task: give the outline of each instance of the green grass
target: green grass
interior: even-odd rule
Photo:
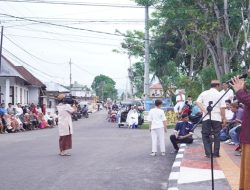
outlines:
[[[147,123],[145,123],[141,125],[140,128],[141,129],[149,129],[149,124]],[[170,129],[175,128],[175,125],[168,125],[168,129]]]

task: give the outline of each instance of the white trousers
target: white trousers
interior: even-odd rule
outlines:
[[[165,152],[165,133],[164,128],[156,128],[158,129],[153,129],[151,130],[152,146],[152,152],[157,152],[157,144],[158,146],[157,140],[159,139],[160,146],[160,150],[161,152]]]

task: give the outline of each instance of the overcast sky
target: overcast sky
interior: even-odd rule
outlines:
[[[24,66],[42,81],[50,81],[59,82],[65,85],[69,85],[69,60],[72,59],[72,80],[90,86],[95,76],[101,74],[107,75],[115,80],[117,84],[117,88],[125,90],[127,81],[127,70],[129,63],[127,56],[114,53],[111,51],[120,47],[122,37],[118,37],[104,34],[70,29],[43,24],[39,24],[27,21],[0,16],[1,23],[4,27],[3,54],[15,64]],[[30,17],[31,19],[80,28],[103,32],[115,33],[116,28],[122,32],[129,30],[144,30],[144,8],[125,8],[98,6],[83,6],[61,5],[36,4],[28,3],[14,3],[4,1],[0,1],[0,13],[3,13],[19,17]],[[67,2],[86,2],[97,3],[136,5],[132,0],[97,0],[87,1],[67,0]],[[92,21],[109,21],[120,20],[116,23],[112,22],[94,22]],[[80,23],[75,21],[86,21]],[[18,60],[15,56],[25,62]]]

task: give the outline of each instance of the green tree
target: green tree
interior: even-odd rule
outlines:
[[[177,79],[177,84],[176,84],[179,88],[184,89],[185,89],[186,95],[186,96],[190,96],[194,99],[193,100],[197,99],[198,95],[202,92],[202,87],[201,82],[198,78],[194,79],[191,79],[187,76],[180,76],[178,80]]]
[[[138,5],[145,6],[152,6],[152,5],[157,3],[159,0],[135,0],[135,1]]]
[[[162,31],[167,28],[170,28],[181,36],[183,42],[182,49],[185,53],[190,55],[190,70],[192,70],[193,60],[197,60],[197,55],[203,54],[205,59],[203,63],[209,62],[212,63],[218,79],[221,79],[223,75],[229,73],[233,67],[239,68],[241,59],[242,60],[246,61],[249,56],[247,56],[247,48],[246,44],[248,43],[249,35],[249,22],[245,21],[250,19],[250,8],[248,0],[239,1],[235,0],[230,1],[226,0],[185,0],[181,1],[177,0],[173,0],[169,1],[162,1],[158,6],[158,11],[154,14],[159,21],[158,22],[157,32]],[[204,47],[204,52],[199,46],[199,44]],[[201,60],[198,64],[202,64]],[[201,66],[208,66],[205,64]]]
[[[135,31],[128,31],[122,35],[126,36],[121,44],[121,48],[119,49],[114,49],[113,52],[125,54],[127,54],[129,59],[130,67],[128,70],[128,74],[130,82],[132,96],[135,95],[137,96],[141,94],[141,91],[140,82],[143,83],[143,80],[141,81],[138,80],[140,79],[144,79],[141,76],[142,67],[141,69],[140,66],[142,65],[138,64],[134,66],[133,65],[131,57],[133,56],[134,57],[143,59],[144,51],[144,39],[143,41],[144,36],[143,32],[138,31],[134,30]],[[136,93],[134,93],[134,85],[136,88]],[[118,33],[122,33],[121,32],[117,30]]]
[[[150,47],[150,69],[154,76],[158,78],[163,88],[164,95],[167,96],[171,96],[172,94],[171,88],[176,84],[176,78],[178,78],[179,74],[177,64],[176,65],[177,59],[177,54],[180,47],[180,41],[176,35],[169,33],[167,34],[169,35],[162,35],[154,38],[154,42],[153,40]]]
[[[136,89],[135,96],[139,97],[143,97],[142,96],[144,88],[144,63],[142,62],[137,62],[133,64],[132,67],[133,77],[134,75],[133,85],[134,85]]]
[[[115,87],[116,84],[114,80],[107,76],[101,74],[101,75],[95,77],[93,82],[92,83],[91,88],[95,91],[97,96],[99,96],[101,100],[107,100],[107,98],[116,99],[117,99],[117,89]]]

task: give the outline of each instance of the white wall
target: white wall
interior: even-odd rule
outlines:
[[[91,97],[91,95],[92,95],[90,91],[73,91],[70,93],[74,96],[81,97]]]
[[[18,80],[17,80],[15,85],[14,86],[14,94],[15,94],[14,98],[15,104],[17,103],[21,103],[23,105],[27,104],[27,95],[26,95],[27,93],[26,92],[30,90],[25,86],[24,87],[24,83]]]
[[[29,103],[28,101],[29,104],[34,103],[36,106],[39,102],[39,88],[31,87],[33,88],[29,88]]]
[[[15,96],[16,91],[15,90],[16,82],[14,77],[1,77],[0,79],[1,93],[5,94],[6,90],[6,79],[8,78],[10,82],[10,86],[14,86],[14,104],[18,103],[17,102],[15,98],[16,94]],[[9,102],[12,102],[11,98],[10,98],[6,100],[5,101],[5,97],[3,94],[1,97],[3,103],[4,101],[7,105]]]
[[[150,89],[150,95],[151,97],[153,93],[155,96],[156,97],[161,97],[163,95],[163,91],[159,89]]]

